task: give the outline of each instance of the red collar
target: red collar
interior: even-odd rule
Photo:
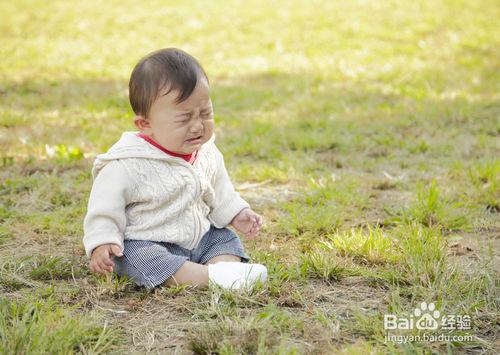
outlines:
[[[151,138],[143,133],[139,132],[137,136],[145,140],[152,145],[159,149],[165,153],[175,157],[179,157],[183,159],[187,162],[191,164],[193,164],[198,154],[198,150],[192,153],[188,154],[179,154],[168,150],[159,144]]]

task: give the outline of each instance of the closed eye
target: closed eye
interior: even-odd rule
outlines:
[[[179,114],[178,117],[183,119],[177,121],[177,123],[181,123],[183,124],[189,122],[191,118],[192,114],[188,112],[188,113]],[[213,112],[211,111],[204,111],[200,112],[200,117],[203,119],[211,119],[213,114]]]
[[[188,116],[186,119],[182,119],[182,120],[175,121],[175,123],[182,124],[184,124],[190,121],[190,119]]]

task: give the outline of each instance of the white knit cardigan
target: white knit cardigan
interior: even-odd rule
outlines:
[[[123,248],[123,239],[132,239],[170,242],[190,250],[197,246],[201,238],[209,229],[211,223],[218,228],[225,227],[243,209],[250,206],[234,189],[226,170],[221,152],[216,148],[214,135],[207,143],[203,144],[193,165],[180,158],[168,155],[136,135],[137,132],[125,132],[119,141],[112,146],[107,153],[98,155],[94,163],[92,173],[94,180],[88,203],[88,208],[84,223],[84,243],[86,254],[90,257],[94,248],[101,245],[111,243],[118,244]]]

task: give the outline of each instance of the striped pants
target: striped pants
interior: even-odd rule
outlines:
[[[205,264],[211,259],[219,255],[228,254],[241,257],[242,262],[249,262],[249,258],[246,254],[240,239],[233,231],[227,228],[218,229],[212,225],[209,231],[204,235],[196,248],[191,251],[172,243],[141,240],[124,240],[123,257],[114,257],[115,266],[114,270],[119,276],[127,275],[139,286],[143,286],[150,289],[162,284],[173,275],[187,260],[201,264]]]

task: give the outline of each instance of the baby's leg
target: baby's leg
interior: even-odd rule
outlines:
[[[208,286],[209,277],[208,276],[208,266],[195,263],[190,261],[186,261],[176,272],[173,276],[168,279],[163,285],[168,286],[182,285],[186,284],[200,287],[204,288]]]
[[[207,287],[210,281],[224,288],[229,288],[238,289],[251,286],[255,281],[259,279],[264,282],[267,276],[267,270],[264,265],[256,264],[243,263],[239,260],[236,260],[233,255],[220,255],[219,262],[211,260],[207,265],[198,264],[187,260],[177,271],[177,272],[164,283],[163,286],[188,285],[197,286],[201,288]],[[229,261],[224,259],[231,259]]]
[[[219,255],[210,259],[206,264],[212,264],[223,261],[232,261],[241,262],[241,257],[235,255],[225,254],[221,254],[223,255]]]

